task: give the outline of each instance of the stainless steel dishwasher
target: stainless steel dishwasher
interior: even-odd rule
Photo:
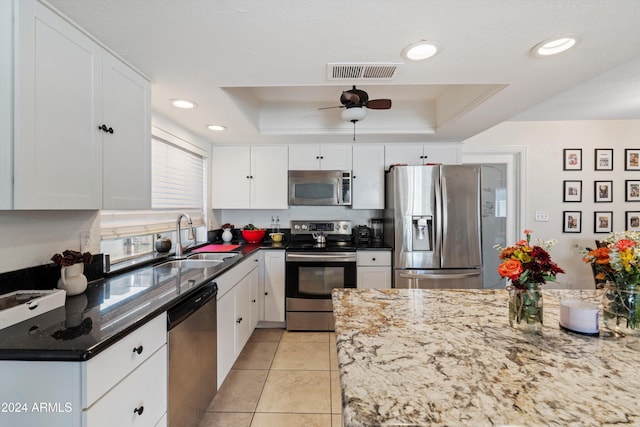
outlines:
[[[168,312],[169,371],[168,376],[168,426],[173,427],[197,427],[217,390],[217,309],[216,304],[217,284],[213,281],[202,286],[197,292]]]

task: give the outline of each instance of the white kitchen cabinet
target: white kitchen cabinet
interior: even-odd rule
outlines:
[[[258,320],[258,297],[260,265],[260,256],[257,252],[246,259],[229,271],[215,279],[218,285],[217,308],[217,364],[218,388],[220,387],[252,333]]]
[[[263,316],[261,320],[267,322],[285,322],[285,250],[264,250],[264,288],[261,294],[261,299],[263,307]]]
[[[167,345],[166,313],[163,313],[123,338],[117,343],[85,362],[0,361],[0,369],[3,373],[3,380],[8,384],[31,384],[27,387],[15,388],[10,390],[0,387],[0,402],[30,402],[29,413],[2,413],[3,425],[70,427],[89,427],[115,425],[155,426],[161,421],[167,411]],[[33,411],[33,404],[39,402],[56,406],[56,410]],[[145,408],[140,413],[141,405]]]
[[[289,148],[289,170],[352,170],[352,146],[349,144],[341,145],[333,144],[311,145],[304,144],[302,145],[291,145]]]
[[[103,111],[104,123],[113,128],[115,133],[103,133],[103,209],[151,209],[151,132],[150,87],[149,81],[107,52],[103,52]]]
[[[391,272],[391,251],[376,251],[365,250],[356,252],[357,278],[357,288],[383,289],[387,288],[391,288],[392,281]]]
[[[287,164],[287,146],[214,146],[212,152],[212,208],[217,209],[223,208],[236,209],[288,209]]]
[[[377,145],[353,145],[353,187],[352,192],[353,196],[352,205],[352,209],[384,209],[385,197],[385,186],[384,177],[385,173],[384,158],[384,145],[379,144]]]
[[[461,153],[462,147],[460,143],[449,143],[445,144],[389,144],[385,145],[385,170],[394,164],[421,165],[428,163],[457,164],[461,164]]]
[[[150,136],[149,82],[113,56],[91,38],[64,18],[37,1],[25,0],[14,3],[16,20],[14,30],[16,40],[13,111],[15,124],[12,138],[1,144],[12,144],[14,164],[13,204],[13,209],[98,209],[102,208],[137,209],[150,207]],[[133,75],[136,84],[131,85]]]
[[[0,95],[0,140],[0,209],[11,209],[13,204],[13,98],[8,95],[12,93],[13,87],[13,3],[9,1],[0,1]]]

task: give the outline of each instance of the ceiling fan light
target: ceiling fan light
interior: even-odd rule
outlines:
[[[544,41],[536,45],[532,50],[533,54],[537,56],[549,56],[561,53],[566,51],[573,47],[577,42],[577,37],[573,35],[565,35],[563,36],[557,37],[550,39]]]
[[[342,111],[341,116],[343,120],[348,122],[359,121],[363,120],[366,116],[366,112],[364,108],[360,107],[354,107],[350,108],[347,108]]]
[[[422,40],[422,41],[408,45],[409,46],[405,47],[401,53],[402,57],[409,60],[417,61],[427,59],[433,56],[438,52],[439,46],[438,42],[430,41],[426,41]]]
[[[182,109],[192,109],[196,107],[197,105],[195,102],[187,100],[179,99],[172,99],[170,102],[174,107]]]

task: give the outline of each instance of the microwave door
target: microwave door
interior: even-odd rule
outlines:
[[[290,202],[291,205],[336,205],[339,199],[338,192],[339,185],[337,179],[317,179],[313,180],[300,180],[291,185],[292,196]]]

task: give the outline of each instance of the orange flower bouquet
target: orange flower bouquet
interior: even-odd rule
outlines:
[[[542,241],[538,240],[536,245],[531,244],[531,230],[524,230],[526,239],[519,241],[514,245],[503,248],[496,244],[496,249],[500,251],[499,258],[504,261],[498,266],[498,274],[508,279],[509,301],[509,322],[511,326],[529,332],[537,332],[541,330],[543,318],[542,296],[540,285],[550,281],[556,281],[556,275],[565,271],[552,261],[548,251],[556,242],[555,240]]]

